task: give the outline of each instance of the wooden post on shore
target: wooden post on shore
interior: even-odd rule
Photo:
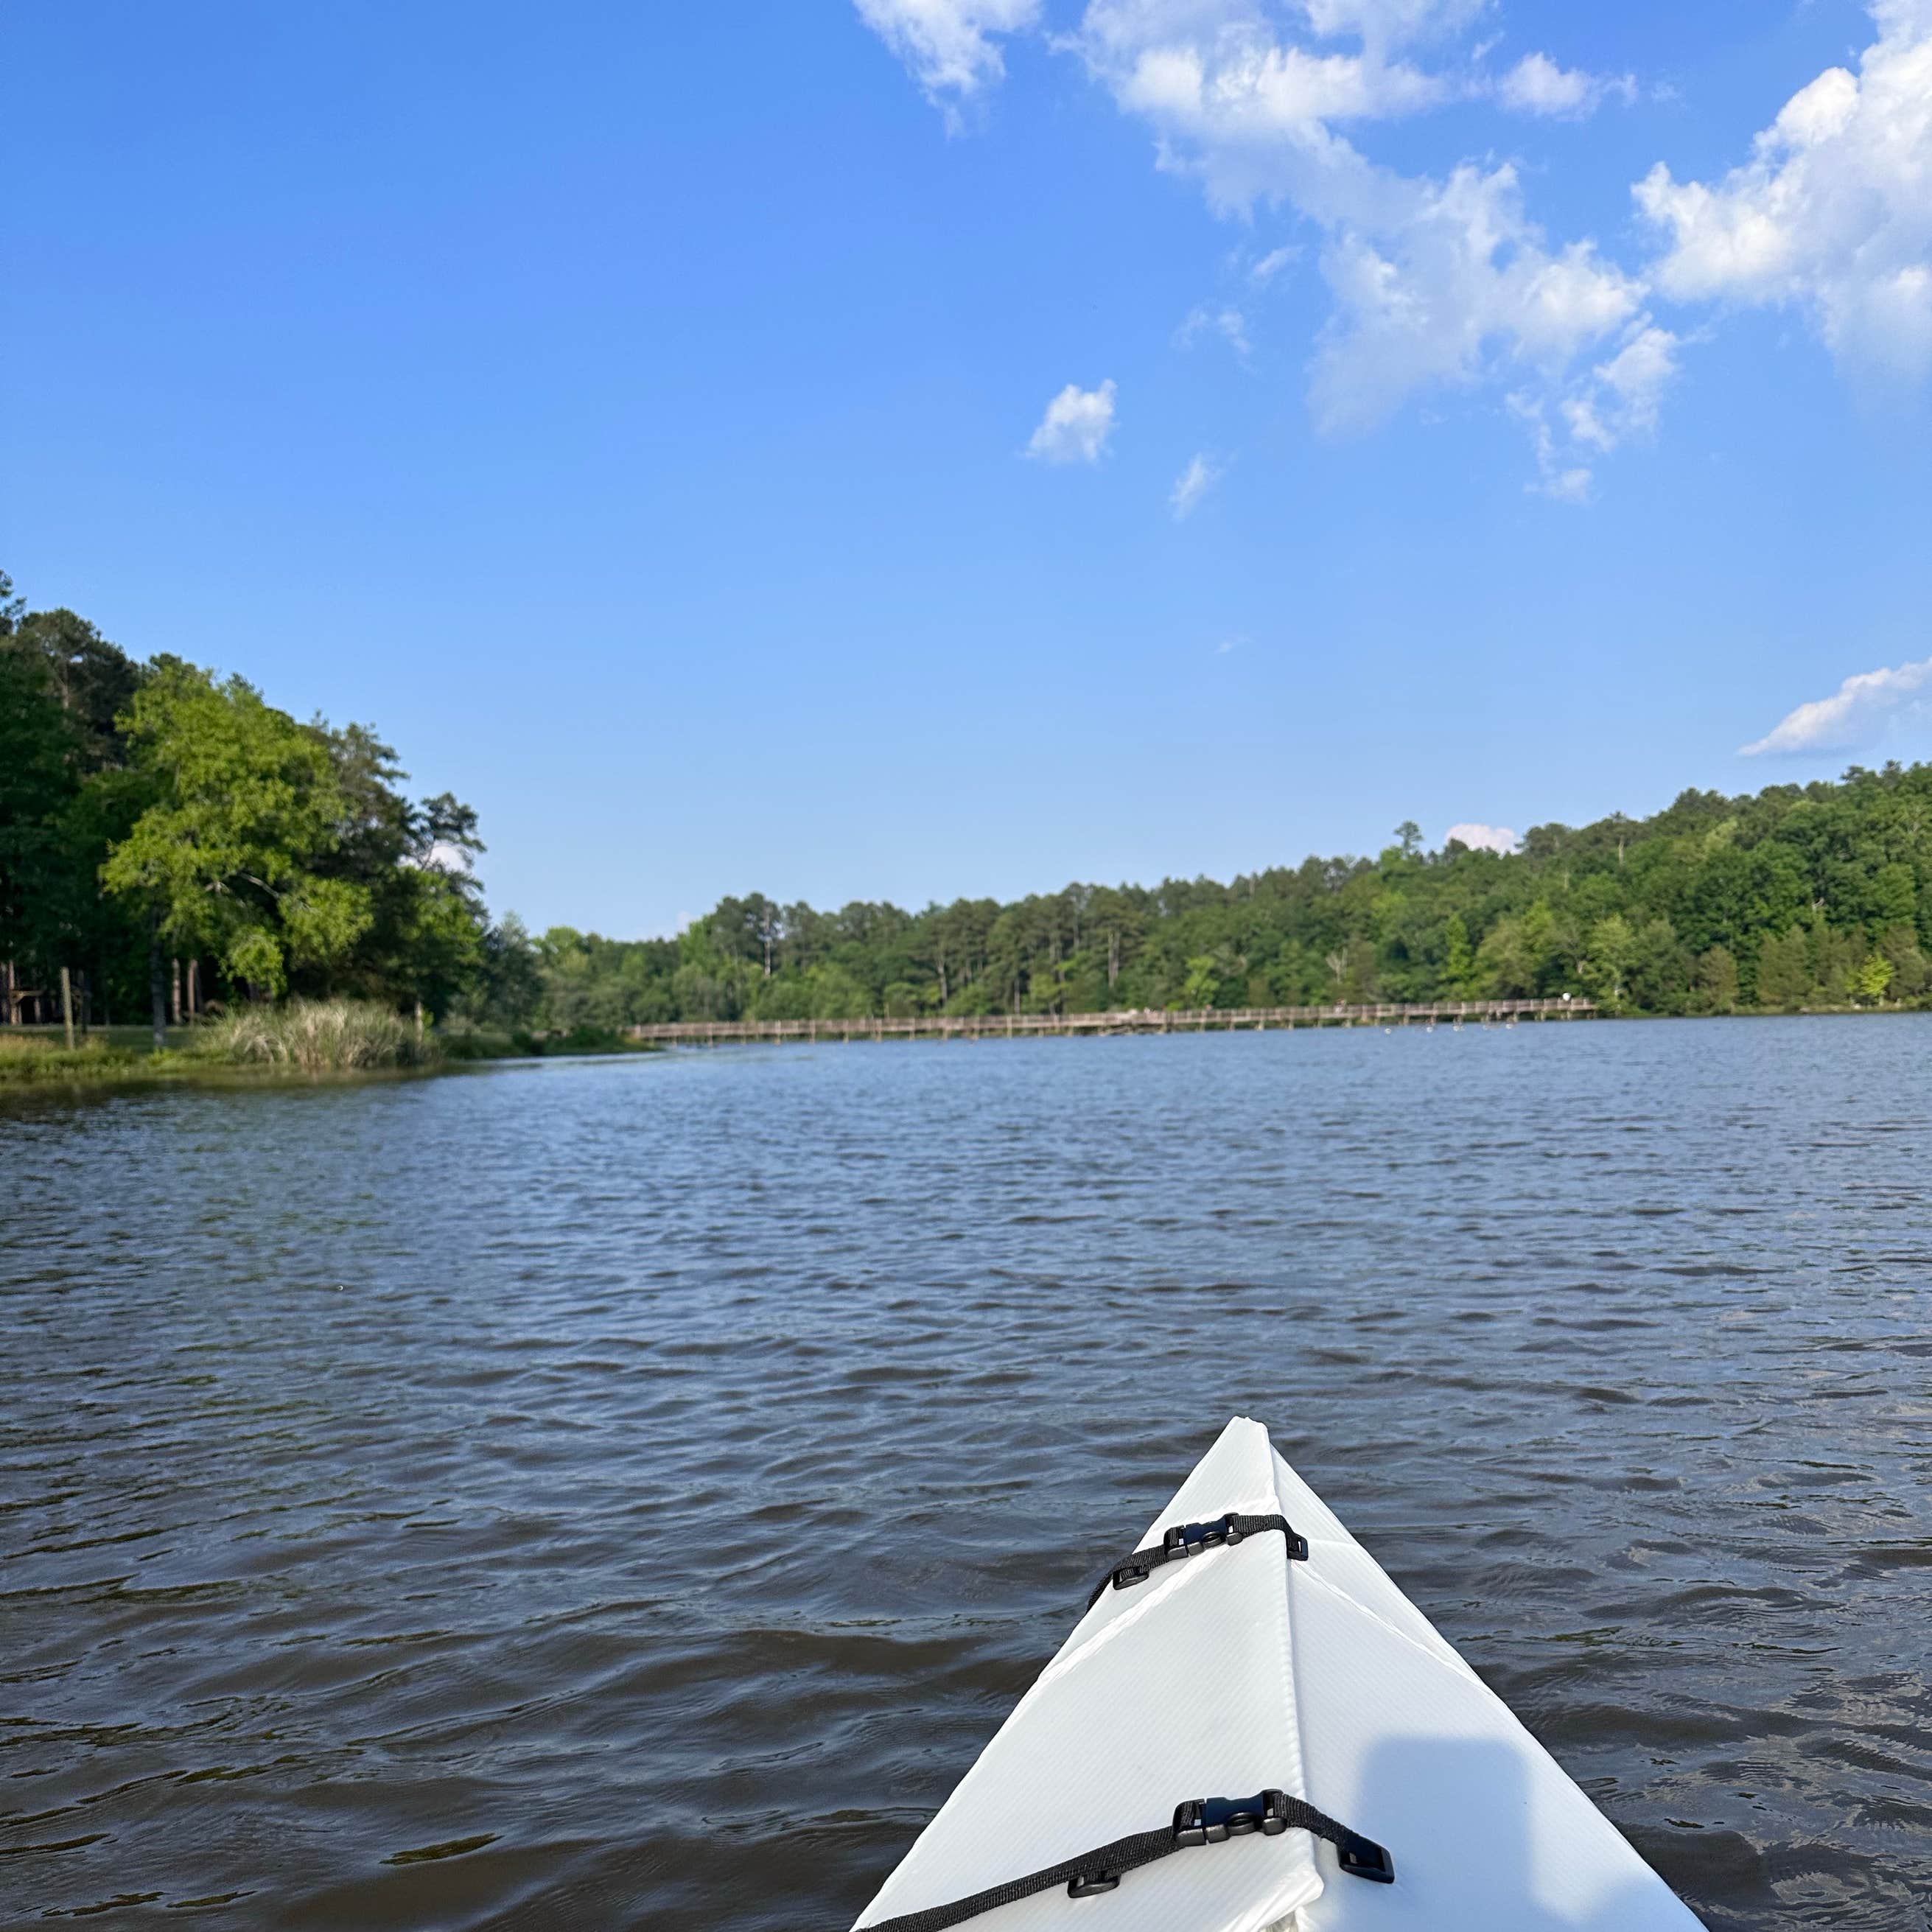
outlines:
[[[70,968],[64,963],[60,968],[61,999],[66,1047],[70,1052],[75,1048],[75,1040]]]
[[[150,1028],[152,1050],[158,1053],[166,1047],[166,986],[164,958],[160,947],[158,914],[151,908],[148,919]]]

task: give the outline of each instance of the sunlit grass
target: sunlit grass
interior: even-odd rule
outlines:
[[[374,1002],[334,999],[292,1000],[281,1006],[243,1006],[200,1028],[192,1052],[202,1057],[236,1064],[282,1066],[311,1073],[430,1066],[441,1058],[434,1039],[386,1007]]]

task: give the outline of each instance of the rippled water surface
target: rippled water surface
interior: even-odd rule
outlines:
[[[1413,1597],[1714,1928],[1932,1925],[1932,1022],[1894,1018],[772,1048],[518,1067],[416,1084],[11,1100],[0,1112],[0,1918],[303,1928],[843,1928],[1071,1624],[1084,1582],[1150,1517],[1230,1412],[1254,1414]]]

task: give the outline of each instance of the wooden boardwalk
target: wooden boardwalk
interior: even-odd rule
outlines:
[[[913,1038],[970,1040],[1021,1036],[1276,1030],[1321,1027],[1490,1024],[1589,1017],[1595,1010],[1593,1003],[1576,998],[1183,1010],[1132,1010],[1061,1015],[1042,1014],[675,1022],[638,1025],[627,1030],[634,1040],[668,1044],[715,1046],[734,1042],[873,1040]]]

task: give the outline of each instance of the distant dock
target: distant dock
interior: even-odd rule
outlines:
[[[1067,1014],[1022,1014],[672,1022],[632,1026],[628,1035],[640,1041],[672,1045],[717,1046],[736,1042],[877,1041],[896,1039],[978,1040],[1034,1036],[1154,1034],[1179,1032],[1290,1030],[1310,1028],[1490,1025],[1588,1018],[1597,1010],[1591,1000],[1558,998],[1406,1004],[1387,1004],[1186,1010],[1132,1010]]]

